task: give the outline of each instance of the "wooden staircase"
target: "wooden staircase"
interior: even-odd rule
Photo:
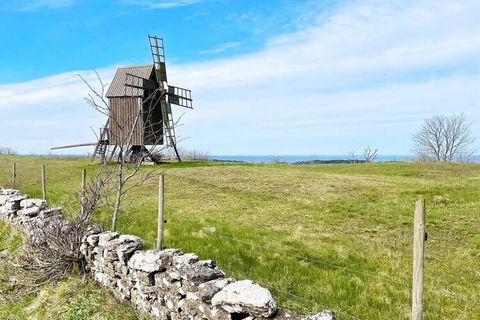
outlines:
[[[95,147],[94,154],[93,152],[92,158],[92,162],[98,155],[103,163],[104,162],[105,162],[109,144],[108,130],[109,120],[107,120],[107,122],[105,126],[101,128],[100,129],[100,134],[99,139]]]

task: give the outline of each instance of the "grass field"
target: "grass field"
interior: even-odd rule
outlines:
[[[413,216],[415,201],[422,195],[427,201],[427,229],[429,236],[426,247],[425,319],[480,319],[480,164],[393,163],[320,165],[242,164],[207,162],[186,162],[144,168],[166,172],[166,245],[198,253],[201,257],[216,259],[229,276],[253,279],[270,288],[281,306],[305,313],[331,308],[337,311],[339,319],[409,319],[411,287]],[[82,167],[91,175],[98,167],[87,160],[4,156],[0,160],[0,185],[10,185],[12,161],[17,162],[18,182],[22,191],[34,197],[41,196],[40,181],[40,164],[46,164],[48,199],[50,205],[60,205],[70,213],[78,209],[74,196],[80,185]],[[149,247],[153,247],[156,233],[157,179],[134,190],[119,219],[119,231],[141,236]],[[95,218],[109,226],[109,217],[105,211],[99,211]]]

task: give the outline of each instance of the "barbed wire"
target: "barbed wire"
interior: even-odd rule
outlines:
[[[434,295],[443,297],[452,300],[460,301],[480,308],[480,304],[475,302],[473,301],[475,300],[463,298],[456,294],[450,292],[444,293],[438,290],[436,290],[432,288],[426,288],[428,289],[424,291],[424,294],[429,294],[429,293]]]
[[[248,241],[239,239],[221,234],[215,233],[211,233],[210,235],[220,238],[228,239],[234,241],[248,245],[252,247],[260,248],[270,250],[275,252],[284,254],[288,256],[318,264],[320,264],[331,268],[344,270],[351,273],[378,278],[400,285],[407,289],[411,290],[411,286],[409,286],[403,283],[381,275],[375,274],[369,272],[354,270],[354,269],[317,259],[310,258],[280,250],[276,249],[266,246],[255,244]],[[440,296],[449,299],[463,302],[471,305],[480,306],[480,304],[475,303],[471,300],[463,298],[456,294],[448,292],[448,294],[443,293],[429,286],[426,286],[427,289],[424,294],[432,294],[436,296]],[[285,291],[288,295],[292,295],[292,292]],[[308,302],[315,303],[320,306],[322,306],[312,300]],[[306,298],[298,297],[304,299]]]
[[[252,247],[255,247],[270,250],[275,252],[284,254],[288,256],[303,260],[322,265],[329,267],[333,269],[338,269],[346,271],[352,273],[371,277],[380,278],[386,281],[400,285],[408,289],[411,289],[411,286],[397,280],[392,279],[392,278],[369,272],[355,270],[351,268],[345,266],[341,266],[336,264],[321,260],[307,257],[291,253],[266,246],[255,244],[248,241],[239,239],[221,234],[215,233],[211,233],[213,236],[230,240],[249,245]]]
[[[284,293],[293,298],[301,301],[304,302],[312,304],[324,310],[327,309],[332,310],[336,313],[346,317],[350,319],[358,320],[362,320],[361,319],[355,316],[349,314],[337,308],[330,308],[323,305],[317,302],[300,296],[286,290],[283,290],[274,286],[270,284],[266,284],[256,280],[254,281],[264,287],[277,291],[280,295],[280,293]],[[238,276],[249,278],[240,272],[227,269],[222,266],[221,269],[226,271],[230,273],[240,275]]]

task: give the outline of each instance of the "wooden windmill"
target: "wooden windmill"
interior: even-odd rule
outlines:
[[[57,149],[88,145],[96,145],[92,159],[98,156],[104,161],[111,158],[116,154],[121,157],[126,157],[130,162],[149,157],[156,162],[158,162],[147,147],[160,145],[172,147],[178,160],[181,161],[176,144],[175,129],[175,124],[172,112],[171,104],[192,109],[192,99],[190,90],[169,85],[167,81],[167,77],[163,38],[148,35],[149,43],[153,60],[153,64],[120,68],[117,71],[106,93],[108,100],[108,119],[105,126],[100,129],[98,143],[75,145],[52,148]]]

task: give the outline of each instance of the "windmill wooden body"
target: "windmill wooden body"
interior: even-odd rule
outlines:
[[[192,109],[192,99],[190,90],[168,85],[164,50],[163,39],[156,36],[149,36],[149,43],[153,60],[153,64],[125,67],[118,69],[106,93],[109,105],[107,122],[100,130],[98,142],[94,144],[95,148],[92,159],[98,156],[104,161],[111,158],[116,154],[134,162],[139,158],[149,157],[156,162],[156,158],[151,153],[148,147],[162,145],[172,147],[178,160],[181,161],[176,145],[175,126],[171,105],[172,104]],[[54,149],[79,146],[79,145],[51,148]]]

